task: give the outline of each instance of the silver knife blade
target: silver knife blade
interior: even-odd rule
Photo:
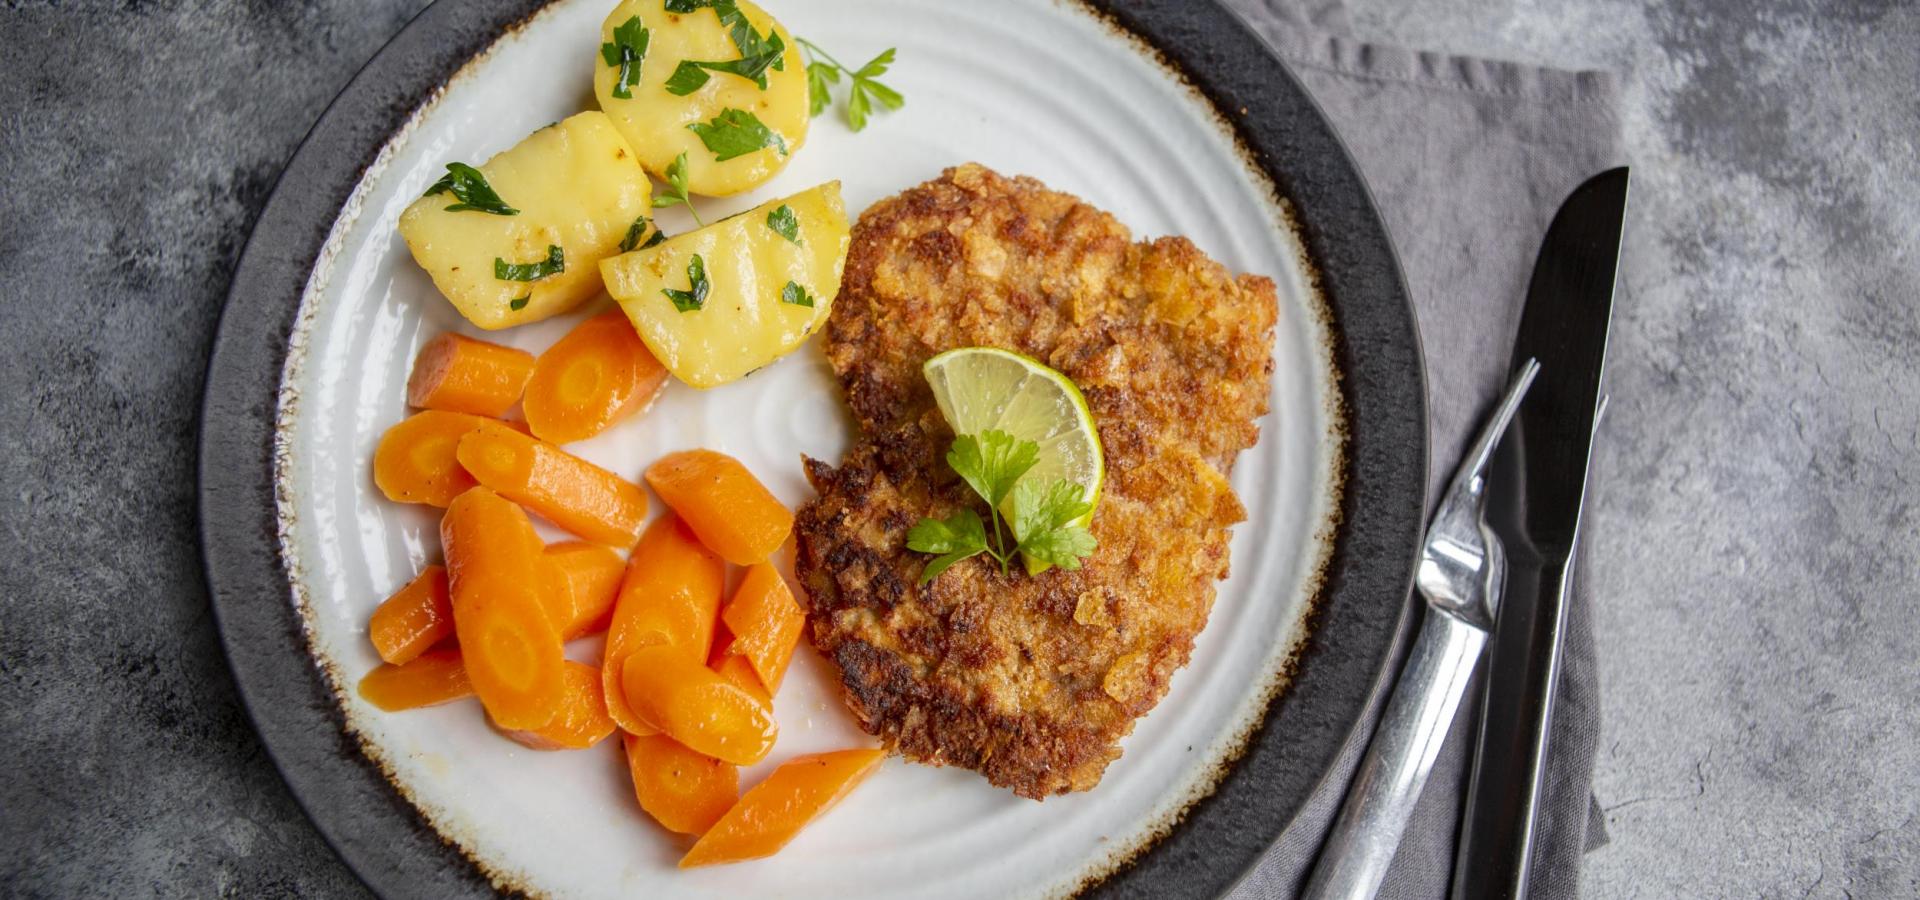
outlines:
[[[1514,366],[1536,358],[1542,369],[1507,439],[1501,443],[1490,476],[1488,522],[1506,547],[1509,565],[1505,592],[1487,665],[1481,723],[1454,871],[1453,898],[1522,898],[1526,893],[1531,867],[1572,570],[1571,561],[1582,512],[1609,331],[1629,182],[1627,167],[1595,175],[1569,195],[1551,223],[1536,261],[1513,353]]]

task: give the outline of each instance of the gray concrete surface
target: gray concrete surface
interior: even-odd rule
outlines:
[[[1920,7],[1899,2],[1665,3],[1654,0],[1349,0],[1358,34],[1398,44],[1621,71],[1637,179],[1593,534],[1605,731],[1596,787],[1613,841],[1587,858],[1591,897],[1920,897],[1920,577],[1920,155]],[[0,758],[0,891],[14,896],[356,896],[363,892],[298,813],[254,738],[223,666],[203,590],[193,528],[193,437],[203,366],[231,267],[280,166],[332,94],[422,2],[5,4],[0,21],[0,501],[0,722],[14,749]]]
[[[1623,74],[1624,134],[1636,175],[1612,361],[1612,404],[1596,471],[1598,508],[1592,523],[1603,733],[1595,784],[1612,843],[1588,856],[1584,893],[1594,897],[1920,897],[1920,510],[1920,4],[1877,2],[1713,3],[1622,0],[1348,0],[1354,29],[1362,38],[1557,65],[1608,68]]]

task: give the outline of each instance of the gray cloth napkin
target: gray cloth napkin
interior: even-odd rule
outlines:
[[[1224,0],[1259,32],[1300,77],[1348,145],[1373,192],[1400,257],[1420,326],[1426,358],[1432,450],[1429,499],[1449,477],[1485,410],[1503,386],[1525,290],[1541,238],[1561,200],[1586,177],[1622,162],[1615,88],[1607,73],[1562,71],[1370,44],[1347,37],[1347,15],[1339,0]],[[1550,899],[1577,897],[1581,853],[1605,840],[1590,792],[1599,725],[1594,647],[1583,561],[1577,561],[1570,610],[1531,896]],[[1379,896],[1428,900],[1448,895],[1478,705],[1476,684],[1438,761]],[[1327,788],[1309,801],[1297,826],[1288,832],[1233,895],[1246,900],[1293,897],[1304,883],[1360,756],[1391,680],[1377,686],[1366,720],[1342,750]],[[1582,558],[1597,536],[1583,535]]]

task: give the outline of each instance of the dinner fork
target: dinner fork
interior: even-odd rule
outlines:
[[[1486,470],[1494,449],[1539,370],[1539,362],[1530,359],[1516,374],[1455,474],[1428,529],[1416,575],[1416,589],[1427,603],[1427,615],[1303,894],[1308,899],[1366,900],[1376,895],[1491,632],[1505,580],[1505,550],[1485,521]]]

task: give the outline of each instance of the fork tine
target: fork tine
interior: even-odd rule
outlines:
[[[1449,493],[1467,492],[1478,494],[1480,481],[1498,440],[1507,428],[1540,369],[1540,365],[1536,359],[1528,359],[1514,375],[1495,413],[1487,420],[1456,474]]]

